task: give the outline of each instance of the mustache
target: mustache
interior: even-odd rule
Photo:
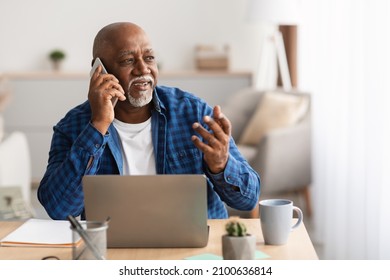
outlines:
[[[154,87],[154,80],[152,76],[150,75],[145,75],[138,77],[134,78],[129,82],[128,87],[129,89],[132,85],[133,84],[139,82],[150,82]]]

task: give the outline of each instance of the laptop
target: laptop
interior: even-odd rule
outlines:
[[[82,180],[82,188],[83,186],[86,220],[103,221],[110,217],[107,235],[107,248],[151,248],[206,247],[208,240],[207,211],[207,183],[205,175],[132,175],[128,176],[112,175],[85,175]]]

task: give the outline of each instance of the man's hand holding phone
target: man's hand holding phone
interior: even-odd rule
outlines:
[[[107,131],[114,118],[114,107],[118,99],[122,101],[126,99],[123,88],[121,86],[118,79],[113,74],[108,74],[99,58],[96,58],[92,69],[88,97],[91,107],[92,114],[91,121],[92,125],[104,135]]]

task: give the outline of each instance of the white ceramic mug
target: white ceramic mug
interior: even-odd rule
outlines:
[[[282,245],[287,243],[288,237],[290,232],[296,228],[301,224],[303,219],[303,215],[302,211],[298,207],[294,206],[292,201],[284,199],[270,199],[266,200],[259,201],[261,227],[263,234],[265,244],[272,245]],[[292,226],[293,210],[298,214],[298,221]]]

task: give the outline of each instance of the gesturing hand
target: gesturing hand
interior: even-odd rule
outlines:
[[[208,131],[197,122],[193,124],[193,129],[202,136],[205,142],[202,142],[197,136],[193,135],[191,139],[197,148],[201,150],[204,154],[204,159],[209,169],[213,173],[217,173],[222,172],[225,168],[228,160],[229,154],[229,143],[231,132],[231,124],[229,120],[223,114],[219,106],[214,106],[213,111],[214,119],[209,116],[204,116],[203,120],[208,126],[212,130],[212,134]]]

